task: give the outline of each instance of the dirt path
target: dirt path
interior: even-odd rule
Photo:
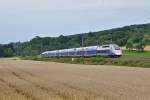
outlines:
[[[0,100],[150,100],[150,69],[124,67],[108,66],[76,65],[46,62],[25,61],[8,59],[0,59]]]

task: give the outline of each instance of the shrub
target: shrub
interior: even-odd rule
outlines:
[[[138,60],[133,58],[131,59],[126,59],[122,58],[118,59],[108,58],[97,57],[85,58],[74,58],[74,61],[72,61],[72,58],[43,58],[35,56],[31,57],[27,56],[29,57],[21,57],[21,59],[28,60],[43,61],[50,61],[54,62],[67,63],[82,64],[86,64],[101,65],[119,65],[126,66],[141,67],[146,67],[146,68],[150,67],[150,62],[148,61]]]

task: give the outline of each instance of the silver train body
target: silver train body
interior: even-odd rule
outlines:
[[[114,44],[109,44],[111,45],[94,46],[91,46],[78,48],[66,49],[60,50],[48,51],[44,52],[41,54],[43,58],[44,57],[87,57],[98,56],[113,57],[121,57],[122,55],[122,51],[118,45]]]

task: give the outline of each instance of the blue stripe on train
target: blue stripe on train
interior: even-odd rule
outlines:
[[[114,55],[112,51],[108,49],[109,50],[98,50],[97,53],[99,55]]]

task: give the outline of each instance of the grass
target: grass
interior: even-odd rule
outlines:
[[[124,56],[129,57],[139,57],[146,58],[150,58],[150,52],[148,51],[141,52],[135,51],[123,51]]]
[[[83,57],[79,58],[74,58],[73,62],[72,59],[73,58],[66,58],[68,57],[64,58],[65,57],[61,58],[49,58],[35,57],[37,56],[33,57],[24,57],[20,59],[28,60],[43,61],[48,61],[57,62],[64,63],[79,64],[95,65],[110,65],[125,66],[137,67],[141,67],[150,68],[150,52],[145,52],[129,51],[123,51],[123,57],[119,58],[112,58],[96,57],[91,57],[87,58]]]

